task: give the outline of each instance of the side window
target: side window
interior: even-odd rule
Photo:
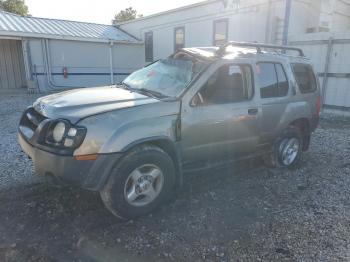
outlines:
[[[199,95],[201,99],[201,103],[205,105],[212,104],[223,104],[230,103],[239,102],[251,99],[253,95],[253,84],[252,71],[250,65],[238,65],[228,64],[219,68],[210,78],[200,91]]]
[[[289,87],[289,83],[285,72],[282,65],[280,64],[275,64],[276,71],[278,80],[279,96],[281,96],[282,97],[287,95]]]
[[[146,62],[153,62],[153,32],[146,32],[145,35],[145,58]]]
[[[285,72],[282,65],[277,63],[258,63],[257,66],[258,75],[258,79],[260,87],[261,98],[265,98],[280,97],[286,96],[288,94],[289,86],[289,82]]]
[[[174,48],[175,52],[180,49],[185,47],[185,29],[184,27],[174,28]]]
[[[214,21],[214,28],[213,42],[215,46],[219,46],[224,44],[227,42],[228,38],[228,19],[224,19],[220,20]]]
[[[279,95],[278,82],[276,73],[275,68],[273,63],[260,63],[256,66],[258,66],[258,79],[260,86],[261,99],[262,98],[278,97]]]
[[[310,65],[302,64],[292,64],[293,72],[301,93],[308,93],[313,92],[317,89],[317,85],[315,76],[312,68]]]

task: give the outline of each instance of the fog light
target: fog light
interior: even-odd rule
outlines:
[[[67,138],[65,140],[64,146],[68,147],[72,147],[74,143],[75,142],[71,139]]]

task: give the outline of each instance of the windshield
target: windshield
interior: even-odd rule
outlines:
[[[144,68],[133,73],[122,82],[127,86],[132,89],[138,89],[141,91],[148,91],[160,94],[167,97],[175,97],[179,95],[187,86],[198,72],[197,66],[198,62],[194,62],[188,59],[169,58],[160,60]]]

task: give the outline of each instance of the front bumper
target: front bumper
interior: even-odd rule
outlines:
[[[121,153],[103,154],[99,155],[96,160],[91,160],[79,161],[74,158],[74,156],[66,156],[54,154],[35,147],[28,143],[21,133],[19,133],[18,138],[19,143],[25,153],[33,160],[35,171],[38,175],[46,177],[55,184],[63,184],[79,186],[79,187],[95,191],[100,191],[103,187],[112,171],[113,167],[117,163],[121,156]]]

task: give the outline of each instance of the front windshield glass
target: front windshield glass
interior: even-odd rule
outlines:
[[[171,97],[177,97],[187,86],[198,72],[198,61],[193,61],[189,59],[171,57],[166,59],[160,60],[144,68],[133,73],[122,82],[129,88],[142,91],[150,91],[161,94],[162,96]]]

